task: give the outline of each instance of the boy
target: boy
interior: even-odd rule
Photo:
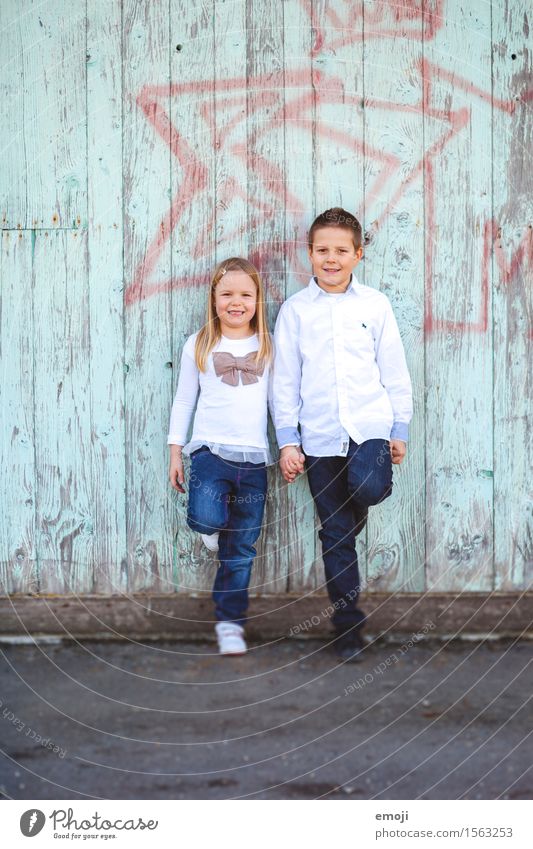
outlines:
[[[364,644],[360,634],[366,615],[356,606],[360,585],[355,539],[365,526],[369,507],[386,499],[392,492],[392,465],[403,462],[412,410],[412,389],[399,332],[388,298],[378,290],[359,284],[352,273],[363,255],[361,227],[355,216],[341,208],[333,208],[316,217],[309,232],[308,249],[313,275],[307,287],[289,298],[280,309],[275,328],[275,362],[273,380],[274,421],[280,452],[280,467],[285,480],[292,482],[305,468],[321,524],[320,536],[328,593],[334,609],[332,620],[336,633],[334,644],[339,660],[351,662],[361,661]]]

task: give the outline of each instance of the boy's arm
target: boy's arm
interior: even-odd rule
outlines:
[[[284,305],[280,310],[277,319],[274,333],[275,355],[272,382],[272,404],[271,411],[276,432],[276,436],[280,450],[287,446],[299,446],[301,441],[298,428],[300,405],[300,392],[302,361],[299,347],[297,322],[291,309]]]
[[[380,334],[376,341],[376,361],[380,370],[381,382],[389,396],[393,411],[393,424],[391,432],[391,442],[400,440],[404,442],[408,441],[408,430],[413,411],[412,387],[405,357],[405,353],[397,324],[388,297],[385,302],[385,312]]]
[[[298,430],[299,414],[301,402],[300,394],[302,361],[299,346],[297,321],[290,308],[282,306],[277,319],[274,335],[275,351],[272,391],[272,416],[276,431],[276,436],[280,450],[280,466],[284,479],[291,484],[299,473],[303,472],[305,458],[300,449],[300,435]]]

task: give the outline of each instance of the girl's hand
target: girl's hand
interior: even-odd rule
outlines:
[[[297,446],[287,446],[281,449],[279,463],[282,474],[285,480],[289,483],[293,482],[297,475],[304,471],[305,456]]]
[[[403,440],[395,439],[391,439],[390,441],[391,459],[393,464],[401,464],[406,454],[406,444]]]
[[[171,445],[171,449],[169,471],[169,479],[172,486],[177,492],[184,493],[185,491],[183,486],[184,482],[184,468],[181,450],[176,450],[178,446]]]

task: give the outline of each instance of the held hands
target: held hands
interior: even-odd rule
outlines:
[[[304,470],[305,455],[301,451],[299,447],[293,446],[286,446],[281,449],[279,463],[282,474],[285,480],[289,483],[293,482],[298,474],[302,473]]]
[[[305,456],[297,446],[287,446],[281,449],[279,463],[283,477],[288,483],[292,483],[298,475],[304,472]],[[181,450],[181,446],[170,445],[169,479],[172,486],[178,493],[184,493],[184,468]],[[406,454],[406,443],[398,439],[390,439],[391,460],[393,464],[401,464]]]
[[[393,464],[401,464],[405,457],[407,448],[406,444],[403,440],[395,439],[391,439],[390,442],[391,459]]]
[[[185,493],[184,485],[184,469],[181,448],[181,446],[171,445],[170,450],[169,479],[172,486],[178,493]]]

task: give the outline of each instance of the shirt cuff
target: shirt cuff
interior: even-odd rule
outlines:
[[[283,447],[290,445],[300,446],[301,441],[298,429],[294,427],[283,427],[276,430],[276,437],[280,451]]]
[[[407,423],[399,422],[395,422],[392,427],[390,439],[398,439],[407,442],[408,440],[408,434],[409,426]]]

